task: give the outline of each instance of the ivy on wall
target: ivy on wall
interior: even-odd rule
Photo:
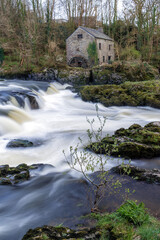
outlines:
[[[91,42],[93,43],[89,43],[87,50],[90,62],[92,65],[97,65],[98,63],[98,56],[97,47],[95,42]]]
[[[0,47],[0,64],[1,66],[4,60],[4,52],[3,48]]]

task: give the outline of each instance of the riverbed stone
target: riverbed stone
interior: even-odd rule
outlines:
[[[26,140],[19,139],[15,139],[13,140],[12,140],[8,143],[6,147],[9,148],[17,148],[21,147],[25,148],[29,147],[33,147],[34,143],[33,145],[33,142]]]
[[[29,166],[26,164],[21,164],[16,167],[9,167],[9,165],[4,165],[0,166],[0,185],[12,185],[26,181],[30,179],[30,172],[28,171],[36,169],[40,166],[39,165],[35,165]]]
[[[20,180],[25,180],[23,179],[28,180],[30,176],[29,173],[29,171],[27,170],[28,171],[23,171],[18,174],[17,173],[14,177],[14,179],[19,181]]]
[[[96,240],[100,239],[101,233],[102,232],[98,231],[98,228],[91,228],[93,229],[88,228],[77,230],[72,230],[68,228],[64,227],[59,227],[45,226],[43,227],[34,229],[30,229],[23,238],[22,240],[33,240],[37,239],[42,240],[46,239],[47,240],[64,240],[68,239],[73,240],[80,239],[87,240]]]
[[[130,165],[119,165],[119,166],[112,168],[111,171],[116,173],[130,176],[134,177],[136,180],[140,181],[144,181],[148,183],[155,183],[160,184],[160,170],[158,169],[146,170],[148,169],[142,169],[138,167]]]
[[[107,136],[100,141],[101,142],[95,142],[86,147],[96,153],[98,153],[105,154],[127,158],[135,159],[138,158],[151,158],[155,157],[160,156],[160,122],[152,122],[143,127],[137,124],[134,124],[127,129],[121,128],[117,130],[113,136]]]

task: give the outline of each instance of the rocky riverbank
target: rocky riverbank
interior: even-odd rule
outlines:
[[[123,83],[127,81],[133,81],[131,82],[158,79],[159,74],[157,69],[145,62],[115,62],[111,64],[93,67],[92,69],[74,68],[67,66],[60,68],[54,67],[56,68],[45,68],[39,72],[23,70],[19,69],[14,71],[14,69],[9,70],[5,70],[2,65],[0,69],[0,78],[14,79],[14,78],[41,81],[51,82],[56,80],[62,83],[66,83],[70,84],[74,86],[79,86],[88,84],[92,84],[92,83],[97,85],[102,84],[114,84],[118,85]]]
[[[126,82],[120,85],[114,85],[84,86],[80,91],[82,99],[85,101],[99,102],[103,104],[103,105],[107,107],[112,106],[148,106],[156,108],[160,108],[160,96],[159,92],[160,86],[160,81],[158,80],[151,80],[153,81],[133,82]]]
[[[93,84],[97,85],[104,84],[113,84],[118,85],[128,81],[134,82],[147,80],[158,79],[158,74],[159,76],[158,70],[151,66],[147,63],[137,62],[132,63],[128,62],[114,62],[113,64],[94,67],[92,69],[72,68],[61,69],[59,70],[57,75],[58,77],[62,82],[71,84],[74,86],[79,86],[89,84]]]
[[[100,212],[115,212],[110,214],[108,213],[96,215],[94,213],[94,220],[89,217],[82,218],[74,216],[73,210],[69,210],[69,205],[67,208],[67,218],[65,212],[61,213],[61,217],[57,222],[53,213],[53,220],[46,223],[48,226],[49,222],[51,226],[38,227],[37,229],[29,230],[24,236],[23,240],[46,239],[84,239],[84,240],[88,239],[93,240],[101,239],[108,236],[117,238],[125,239],[124,237],[129,234],[129,230],[132,225],[133,229],[133,235],[139,235],[133,226],[133,223],[130,223],[130,220],[123,219],[124,223],[120,231],[118,226],[113,226],[111,223],[116,222],[116,225],[118,224],[116,215],[119,214],[117,208],[123,203],[126,189],[130,189],[130,192],[135,191],[135,194],[130,196],[132,200],[138,199],[138,203],[143,200],[154,216],[159,216],[160,213],[156,206],[159,202],[158,197],[159,185],[155,184],[147,184],[150,183],[157,183],[157,179],[155,176],[156,171],[150,171],[132,166],[128,167],[128,166],[121,166],[114,168],[109,171],[107,176],[115,182],[120,181],[122,186],[119,192],[117,189],[115,194],[110,192],[111,191],[110,187],[106,189],[103,199],[99,206]],[[66,204],[66,200],[68,205],[73,201],[73,205],[74,211],[80,211],[82,216],[84,216],[92,211],[89,207],[84,204],[89,204],[88,198],[91,193],[90,189],[92,187],[82,179],[74,179],[70,177],[67,186],[65,180],[65,186],[61,185],[62,189],[56,190],[61,192],[60,203]],[[35,174],[31,174],[28,179],[22,179],[18,182],[12,183],[14,192],[19,189],[23,190],[25,187],[29,188],[31,184],[31,189],[33,188],[34,180],[36,181],[36,188],[40,183],[41,187],[44,179],[44,184],[53,183],[50,178],[57,178],[62,180],[60,176],[66,177],[67,173],[63,174],[52,172],[52,171],[41,179],[40,174],[38,178],[36,172],[41,172],[41,169],[45,168],[45,165],[37,165],[27,166],[26,164],[22,164],[14,168],[9,168],[9,166],[1,166],[1,173],[4,177],[4,171],[6,171],[5,176],[8,177],[8,173],[11,177],[11,172],[26,170],[30,172],[33,170]],[[74,191],[78,188],[78,192],[81,190],[83,185],[83,191],[82,198],[86,195],[85,197],[87,201],[82,204],[81,199],[77,198],[77,193],[75,200],[68,198],[66,193]],[[99,220],[102,220],[103,216],[105,219],[105,226],[99,225]],[[150,205],[153,193],[154,195],[154,203]],[[53,205],[51,203],[47,212],[52,210]],[[99,173],[94,173],[93,176],[96,179]],[[23,181],[27,181],[25,185],[20,185]],[[147,193],[146,188],[149,192],[149,197],[146,196]],[[3,186],[3,188],[10,188],[9,184],[8,186]],[[63,208],[63,204],[59,210],[61,212]],[[29,181],[30,177],[31,175],[33,180]],[[19,188],[17,190],[17,183],[19,184]],[[55,195],[51,199],[54,201]],[[30,228],[32,228],[32,223],[30,223]],[[48,169],[53,166],[48,166]],[[33,228],[38,226],[33,225]],[[74,185],[76,180],[76,187]],[[129,173],[128,169],[131,169]],[[12,177],[16,174],[14,173]],[[72,212],[72,215],[69,213]],[[139,220],[139,213],[138,218]]]
[[[111,214],[106,213],[100,214],[94,214],[87,217],[91,219],[95,219],[94,226],[91,228],[80,228],[77,230],[72,230],[68,228],[59,226],[59,227],[46,226],[34,229],[30,229],[25,235],[22,240],[33,240],[37,239],[42,240],[46,239],[47,240],[63,240],[70,239],[74,240],[79,239],[83,240],[114,239],[130,239],[135,240],[139,239],[142,240],[159,239],[160,231],[160,222],[155,219],[150,217],[143,203],[137,204],[133,201],[126,201],[121,207]],[[141,230],[143,227],[143,231]]]

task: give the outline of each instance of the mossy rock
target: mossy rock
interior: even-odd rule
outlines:
[[[98,228],[87,229],[77,230],[72,230],[68,228],[64,227],[59,227],[45,226],[41,228],[31,229],[30,229],[23,238],[22,240],[36,240],[34,239],[43,240],[63,240],[70,239],[74,240],[79,239],[86,239],[90,240],[99,239],[101,234],[98,230]]]
[[[156,80],[151,80],[153,81],[133,82],[126,82],[120,85],[114,85],[116,84],[111,85],[85,86],[81,88],[80,93],[83,100],[86,101],[99,102],[103,104],[107,107],[110,106],[148,106],[158,108],[160,108],[160,94],[157,93],[160,89],[160,81]]]
[[[160,170],[156,169],[149,170],[145,169],[142,169],[138,167],[130,165],[120,165],[111,169],[111,171],[122,175],[126,175],[130,176],[139,181],[144,181],[148,183],[153,183],[160,184]]]
[[[127,129],[122,128],[117,130],[113,136],[112,137],[108,137],[108,136],[102,139],[101,142],[98,142],[90,144],[87,148],[95,152],[96,153],[105,154],[115,156],[119,156],[121,157],[134,159],[137,158],[151,158],[155,157],[160,156],[160,122],[155,122],[148,124],[144,127],[139,126],[141,125],[135,124],[131,126]]]
[[[7,145],[6,147],[9,148],[20,148],[20,147],[24,148],[33,147],[34,143],[33,145],[33,142],[26,140],[18,139],[14,139],[16,140],[11,140]]]
[[[38,165],[27,166],[29,165],[22,163],[24,164],[21,164],[16,167],[9,167],[9,165],[4,165],[0,166],[0,185],[12,185],[23,182],[29,180],[30,176],[30,174],[29,170],[37,169],[38,167]]]

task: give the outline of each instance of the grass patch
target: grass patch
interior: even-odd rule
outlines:
[[[129,222],[135,225],[136,226],[141,226],[143,224],[148,222],[149,216],[145,208],[144,203],[136,204],[136,202],[127,200],[128,201],[117,210],[118,215],[124,219],[125,219]]]
[[[126,240],[131,240],[135,239],[144,240],[156,240],[160,239],[160,222],[154,218],[149,216],[145,207],[143,203],[137,204],[136,202],[132,201],[129,200],[118,209],[118,210],[111,214],[91,214],[91,217],[97,220],[97,227],[99,227],[100,228],[102,233],[101,240],[113,239]]]

